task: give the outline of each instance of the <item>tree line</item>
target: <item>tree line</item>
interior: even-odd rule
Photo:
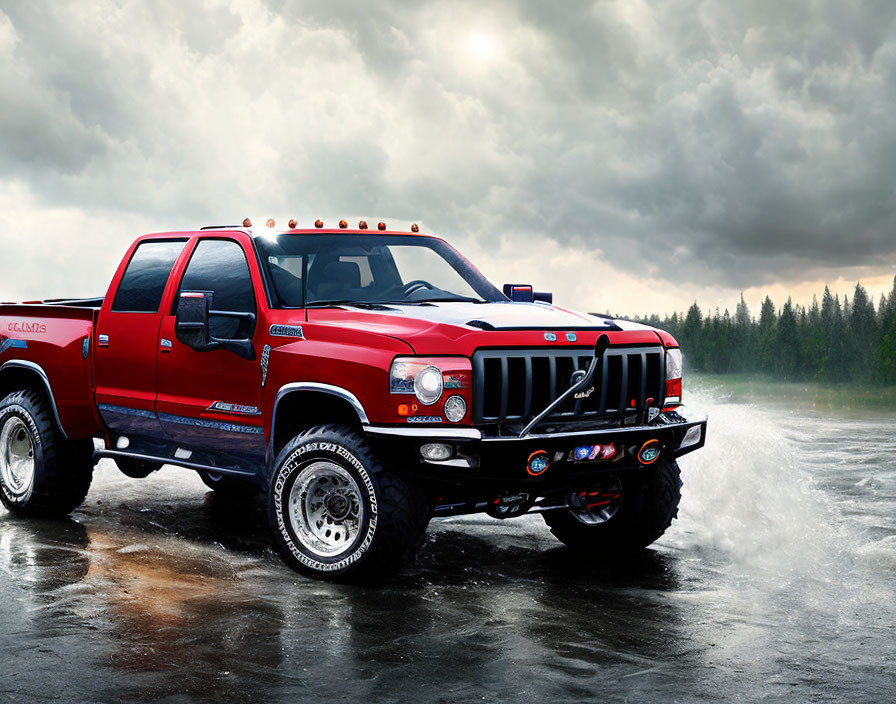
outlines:
[[[713,373],[766,373],[782,379],[885,384],[896,384],[896,277],[893,290],[883,295],[876,306],[864,287],[857,283],[851,299],[846,295],[841,299],[826,287],[820,301],[816,295],[808,307],[794,304],[790,298],[778,311],[767,295],[756,318],[752,315],[742,295],[733,316],[726,310],[704,315],[696,302],[684,313],[674,313],[661,319],[657,314],[634,320],[667,330],[679,340],[688,369]]]

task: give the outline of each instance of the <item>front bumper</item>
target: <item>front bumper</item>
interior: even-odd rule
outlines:
[[[604,474],[638,470],[645,466],[639,453],[648,441],[660,451],[656,460],[675,459],[704,446],[707,422],[706,414],[682,406],[660,414],[647,425],[606,428],[524,436],[483,436],[478,429],[457,427],[411,428],[396,426],[368,426],[364,429],[387,461],[413,468],[419,475],[458,486],[479,485],[500,491],[517,490],[560,491]],[[616,450],[609,459],[575,460],[575,448],[611,444]],[[420,453],[421,446],[428,443],[443,443],[453,448],[453,456],[443,461],[424,460]],[[543,453],[549,460],[549,467],[534,477],[528,470],[528,462],[534,453]]]

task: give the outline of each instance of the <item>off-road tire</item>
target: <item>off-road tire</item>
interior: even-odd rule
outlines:
[[[34,462],[33,477],[30,486],[19,492],[13,492],[0,478],[0,500],[11,513],[33,517],[57,517],[67,515],[83,503],[91,484],[94,464],[92,440],[67,440],[57,426],[48,402],[43,395],[31,390],[12,392],[0,402],[0,434],[5,425],[16,417],[24,424],[31,441]]]
[[[222,496],[237,497],[247,497],[254,496],[260,493],[261,489],[257,484],[245,479],[234,476],[198,470],[197,472],[201,480],[206,486]]]
[[[654,466],[637,470],[622,480],[622,491],[621,504],[615,515],[604,523],[593,525],[582,523],[569,509],[559,509],[543,513],[544,520],[558,539],[571,548],[589,552],[621,555],[630,554],[648,546],[661,537],[677,516],[681,493],[680,469],[675,461],[659,461]]]
[[[296,436],[285,446],[276,459],[268,491],[269,518],[279,552],[286,563],[295,570],[311,577],[334,580],[363,580],[380,579],[395,572],[410,560],[420,544],[432,513],[421,486],[411,478],[384,466],[372,452],[367,442],[357,431],[345,426],[325,425],[312,428]],[[365,511],[357,537],[344,552],[324,557],[307,548],[298,538],[290,519],[289,498],[294,484],[302,471],[318,461],[331,462],[341,467],[353,478],[360,492]]]
[[[163,465],[158,463],[126,457],[117,457],[114,460],[118,468],[125,476],[135,479],[142,479],[147,477],[154,472],[159,470]]]

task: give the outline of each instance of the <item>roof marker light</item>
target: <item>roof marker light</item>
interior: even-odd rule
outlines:
[[[296,219],[290,219],[288,223],[289,228],[292,229],[296,229],[297,225],[297,223]]]
[[[378,230],[382,231],[386,230],[386,224],[383,222],[379,222],[378,225]]]
[[[411,230],[412,232],[417,233],[419,232],[419,227],[415,222],[413,225],[412,223]]]
[[[270,218],[266,221],[266,226],[270,228],[272,228],[276,225],[274,219]]]
[[[252,223],[250,219],[248,217],[244,219],[242,223],[243,227],[250,228],[252,227]]]
[[[359,223],[359,229],[364,230],[368,229],[368,225],[366,221],[362,220]]]
[[[340,229],[344,229],[347,228],[347,223],[344,219],[339,221],[339,227]]]
[[[322,220],[319,219],[315,221],[315,227],[318,228],[322,228],[324,224]]]

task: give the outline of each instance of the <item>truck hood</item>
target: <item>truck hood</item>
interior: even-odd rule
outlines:
[[[349,307],[312,309],[308,313],[309,333],[313,334],[314,323],[344,327],[387,335],[404,341],[419,354],[470,354],[478,347],[573,345],[593,345],[599,335],[606,332],[613,344],[658,344],[662,339],[653,328],[635,323],[572,311],[558,306],[538,303],[501,302],[487,303],[448,302],[417,305],[400,305],[394,304],[372,307]]]

